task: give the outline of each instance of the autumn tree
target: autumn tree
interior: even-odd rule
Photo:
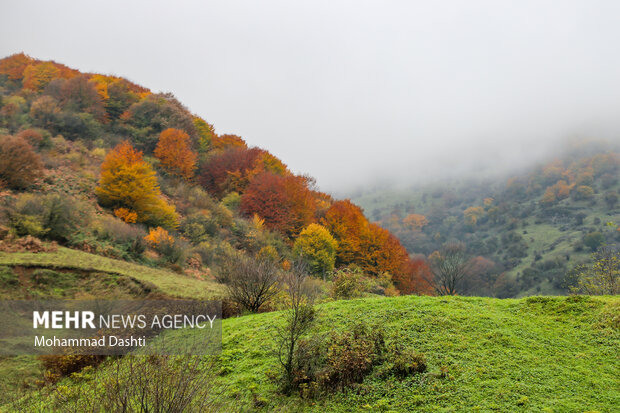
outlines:
[[[477,206],[473,206],[468,208],[464,211],[464,213],[465,223],[471,226],[475,226],[480,218],[483,217],[485,212],[483,207]]]
[[[114,208],[125,208],[137,214],[137,221],[170,228],[177,226],[178,219],[174,206],[167,203],[162,197],[155,173],[151,166],[143,160],[141,152],[134,149],[128,141],[124,141],[108,153],[101,167],[101,174],[99,185],[96,189],[96,193],[102,205]]]
[[[49,95],[55,98],[64,109],[76,112],[90,113],[99,121],[104,121],[106,114],[104,106],[104,100],[98,92],[94,83],[90,82],[88,75],[80,75],[67,79],[60,78],[52,80],[45,89],[45,94]]]
[[[410,228],[411,230],[415,231],[419,231],[423,228],[428,224],[428,220],[424,215],[418,214],[410,214],[403,219],[403,224]]]
[[[240,211],[247,216],[252,216],[256,214],[264,220],[267,227],[278,231],[292,239],[306,226],[315,220],[316,204],[311,192],[307,187],[307,182],[303,177],[290,175],[283,176],[268,172],[264,172],[253,178],[241,199]]]
[[[17,189],[21,189],[31,185],[36,178],[42,175],[43,167],[39,155],[35,153],[32,147],[23,137],[5,136],[0,137],[0,187],[2,183],[10,188]]]
[[[325,227],[316,223],[312,223],[303,230],[299,235],[294,244],[293,253],[308,261],[312,274],[319,276],[323,276],[334,269],[337,246],[337,242]]]
[[[210,148],[216,136],[214,127],[201,118],[197,117],[193,117],[193,122],[198,134],[198,146],[200,152],[207,152]]]
[[[361,209],[348,200],[334,202],[326,212],[321,222],[333,235],[338,243],[336,262],[336,266],[347,266],[355,263],[367,273],[375,276],[386,272],[396,278],[403,276],[408,260],[407,252],[400,242],[393,234],[377,225],[368,222]]]
[[[60,70],[53,62],[40,62],[42,63],[28,65],[23,72],[23,88],[37,91],[41,91],[53,79],[60,76]]]
[[[471,267],[472,263],[467,253],[463,244],[457,243],[449,243],[444,245],[441,251],[436,251],[429,257],[430,267],[434,277],[434,286],[435,290],[438,295],[453,295],[457,294],[460,282],[467,274]]]
[[[393,281],[397,289],[403,294],[407,294],[430,295],[434,294],[433,279],[433,275],[427,262],[422,257],[408,260],[402,272],[393,277]]]
[[[224,150],[234,148],[247,148],[246,142],[239,136],[231,134],[226,134],[222,135],[215,136],[212,140],[212,148],[215,149]]]
[[[34,59],[28,56],[23,53],[19,53],[7,57],[0,60],[0,74],[4,74],[11,80],[17,80],[22,79],[24,70],[30,65],[36,61]]]
[[[375,224],[368,224],[367,231],[362,236],[361,249],[360,253],[361,257],[359,264],[366,273],[377,276],[382,273],[386,272],[393,276],[398,276],[402,274],[405,269],[404,267],[409,259],[407,251],[396,237],[387,230]]]
[[[179,176],[187,180],[193,177],[196,164],[197,155],[192,151],[190,139],[189,135],[183,131],[176,129],[170,128],[161,132],[159,140],[154,152],[154,155],[159,159],[162,166],[170,174]]]
[[[211,155],[201,166],[199,181],[202,186],[210,193],[218,197],[221,197],[230,192],[243,192],[249,183],[249,178],[250,172],[254,167],[256,162],[263,152],[260,148],[233,148],[228,150]]]
[[[368,231],[368,222],[361,209],[349,200],[335,201],[326,212],[321,222],[335,238],[338,243],[336,262],[336,266],[346,266],[361,261],[362,255],[361,251],[362,237],[364,233]]]
[[[147,153],[152,153],[156,146],[159,138],[159,134],[166,129],[173,128],[182,130],[190,136],[194,143],[197,139],[197,132],[191,115],[185,107],[170,94],[151,94],[133,104],[121,115],[120,119],[126,128],[127,132],[133,137],[132,141],[139,149],[143,150]]]

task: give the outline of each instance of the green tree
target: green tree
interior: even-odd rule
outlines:
[[[606,247],[593,254],[594,263],[591,267],[583,266],[578,267],[577,272],[577,286],[573,288],[573,292],[582,293],[592,295],[615,295],[620,294],[620,252],[609,247]]]
[[[294,244],[293,252],[308,261],[311,273],[315,275],[322,276],[333,270],[336,258],[337,242],[327,229],[321,225],[313,223],[307,226],[300,234]]]
[[[602,245],[604,241],[604,237],[602,233],[597,231],[596,231],[588,233],[584,236],[583,241],[584,244],[593,251],[595,251]]]

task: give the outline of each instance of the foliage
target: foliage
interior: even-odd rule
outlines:
[[[35,153],[31,145],[22,137],[4,136],[0,136],[0,187],[2,183],[10,188],[19,189],[25,188],[29,186],[39,177],[43,174],[43,167],[39,155]]]
[[[100,201],[103,205],[115,208],[126,208],[137,214],[137,221],[167,227],[176,227],[178,218],[176,214],[174,206],[170,205],[163,200],[157,182],[154,170],[142,158],[142,153],[134,149],[128,141],[124,141],[108,153],[101,167],[101,177],[96,192]]]
[[[36,64],[31,64],[26,67],[23,72],[23,87],[26,89],[30,89],[36,91],[40,91],[56,77],[60,76],[60,71],[53,62],[43,62]]]
[[[312,194],[307,187],[307,182],[303,177],[293,176],[281,176],[267,171],[254,177],[241,199],[240,210],[245,216],[252,216],[256,214],[264,220],[267,228],[279,231],[287,237],[292,238],[298,235],[304,227],[313,222],[315,218],[316,204]]]
[[[332,297],[336,299],[348,299],[360,297],[367,291],[369,282],[360,268],[355,267],[353,268],[346,268],[336,271],[333,276],[333,280],[331,292]]]
[[[207,159],[201,166],[199,181],[204,188],[212,194],[220,198],[226,194],[232,192],[242,193],[250,182],[251,178],[255,176],[258,172],[258,165],[262,155],[266,152],[258,148],[233,147],[223,151],[219,151],[210,155]]]
[[[193,121],[199,137],[198,140],[198,147],[200,152],[207,152],[216,136],[214,127],[202,119],[198,117],[194,117]]]
[[[8,223],[18,237],[28,235],[58,241],[64,243],[70,243],[75,239],[79,232],[88,226],[92,213],[85,204],[72,198],[55,194],[42,195],[28,194],[22,194],[12,199],[7,199],[2,211],[8,219]]]
[[[306,227],[299,235],[294,244],[293,251],[294,255],[302,257],[309,262],[311,271],[314,275],[323,276],[332,271],[334,267],[337,247],[337,243],[326,228],[318,224],[313,223]]]
[[[84,392],[64,385],[58,386],[52,391],[50,398],[61,410],[69,412],[98,412],[109,411],[154,412],[215,411],[220,409],[217,399],[217,392],[214,387],[215,368],[213,359],[190,356],[131,356],[111,360],[107,366],[114,374],[102,373],[98,370],[90,370],[81,374],[74,374],[75,379],[84,382]]]
[[[197,134],[192,117],[184,106],[177,101],[171,94],[150,94],[149,95],[133,104],[122,114],[120,118],[126,130],[132,136],[132,141],[136,147],[148,153],[152,153],[155,148],[159,138],[160,133],[166,129],[171,128],[182,130],[190,136],[193,142],[197,138]]]
[[[157,146],[153,154],[159,159],[162,166],[169,174],[177,175],[185,179],[189,179],[193,177],[196,164],[197,155],[191,149],[191,142],[188,134],[178,129],[169,128],[161,132]]]
[[[601,232],[597,231],[593,231],[586,234],[583,238],[583,242],[591,251],[595,251],[603,244],[605,240],[604,236]]]
[[[394,276],[393,280],[397,289],[404,294],[434,294],[433,279],[433,275],[429,266],[426,260],[421,258],[417,258],[415,259],[409,259],[403,272]]]
[[[78,372],[87,367],[96,367],[105,360],[106,356],[92,355],[67,354],[65,355],[42,355],[37,357],[42,363],[45,370],[45,379],[51,383],[55,383],[65,377]]]
[[[616,295],[620,294],[620,252],[616,249],[608,247],[603,247],[593,254],[592,258],[594,262],[591,266],[581,265],[577,270],[577,285],[572,289],[576,292],[592,295]]]

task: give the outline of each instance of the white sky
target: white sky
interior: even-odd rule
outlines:
[[[311,173],[323,190],[340,190],[379,180],[407,183],[446,171],[456,173],[482,167],[501,169],[513,167],[558,146],[556,139],[572,135],[603,135],[618,141],[620,98],[620,1],[475,1],[345,1],[237,0],[213,1],[54,1],[0,0],[0,56],[22,51],[39,59],[52,59],[84,71],[121,75],[156,91],[170,91],[192,111],[214,124],[218,133],[234,133],[282,158],[294,171]]]

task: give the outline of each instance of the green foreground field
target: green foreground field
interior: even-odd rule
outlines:
[[[274,329],[283,319],[278,311],[223,320],[223,351],[219,357],[217,380],[224,390],[225,411],[349,411],[498,412],[541,411],[548,412],[616,412],[620,410],[620,297],[532,297],[521,299],[500,299],[461,297],[430,297],[408,296],[392,298],[371,298],[327,303],[320,306],[317,324],[312,334],[319,334],[335,329],[344,329],[361,320],[385,330],[388,340],[397,340],[425,354],[430,369],[425,373],[401,379],[370,374],[361,385],[344,393],[333,394],[317,400],[303,400],[296,396],[282,396],[277,393],[277,384],[268,378],[279,369],[274,352]],[[65,380],[66,394],[73,395],[83,394],[93,387],[83,376],[79,381]],[[51,400],[38,395],[37,408],[51,409]]]

